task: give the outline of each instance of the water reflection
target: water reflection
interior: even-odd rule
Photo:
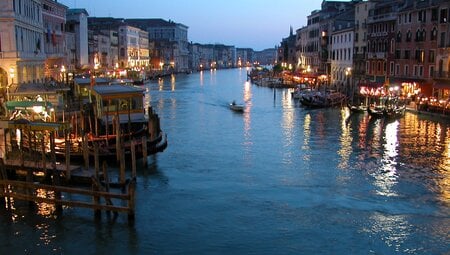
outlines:
[[[302,151],[305,152],[309,152],[303,154],[303,160],[308,161],[312,160],[311,159],[310,149],[311,129],[311,116],[310,114],[306,114],[303,123],[303,136]]]
[[[398,153],[397,149],[398,145],[398,140],[397,135],[399,122],[395,121],[386,125],[385,130],[384,138],[385,138],[384,144],[383,155],[378,170],[373,175],[375,179],[374,183],[377,188],[378,186],[377,194],[385,196],[397,196],[395,189],[392,188],[397,182],[397,159]]]
[[[401,215],[392,215],[375,212],[370,218],[372,226],[371,227],[370,232],[381,239],[387,246],[393,248],[397,252],[402,251],[403,244],[409,237],[411,232],[412,232],[410,223],[407,221],[405,216]],[[414,255],[414,250],[410,248],[410,253]]]
[[[350,167],[349,162],[350,156],[352,152],[352,142],[353,140],[351,132],[351,127],[347,124],[347,120],[349,117],[349,112],[346,108],[342,108],[341,111],[341,127],[340,148],[338,152],[340,156],[340,161],[337,167],[343,170],[347,169]]]

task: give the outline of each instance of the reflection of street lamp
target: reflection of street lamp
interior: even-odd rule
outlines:
[[[14,82],[14,78],[15,74],[14,71],[15,71],[13,67],[12,67],[9,69],[11,81],[11,85],[10,86],[13,86]],[[7,99],[9,102],[9,86],[6,87],[7,89]]]

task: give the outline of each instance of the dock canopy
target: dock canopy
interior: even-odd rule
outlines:
[[[38,107],[40,106],[46,108],[51,108],[53,107],[51,103],[50,102],[40,101],[7,101],[6,104],[8,110],[33,110],[34,107]]]

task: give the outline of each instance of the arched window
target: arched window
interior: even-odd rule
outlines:
[[[433,41],[437,40],[437,29],[435,26],[432,30],[430,38],[432,42]]]
[[[396,42],[401,43],[402,39],[402,35],[400,31],[397,33],[396,40]]]
[[[408,30],[406,37],[406,42],[411,42],[412,36],[412,34],[410,30]]]

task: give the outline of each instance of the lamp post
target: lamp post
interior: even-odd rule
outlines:
[[[66,70],[64,65],[61,66],[61,70],[60,70],[62,75],[62,79],[61,79],[64,84],[66,85],[67,80],[65,76]]]
[[[13,86],[14,82],[15,71],[13,67],[12,66],[9,70],[10,78],[11,78],[11,82],[10,86],[8,86],[6,87],[7,91],[7,101],[9,101],[10,100],[9,95],[9,87],[12,86]]]

